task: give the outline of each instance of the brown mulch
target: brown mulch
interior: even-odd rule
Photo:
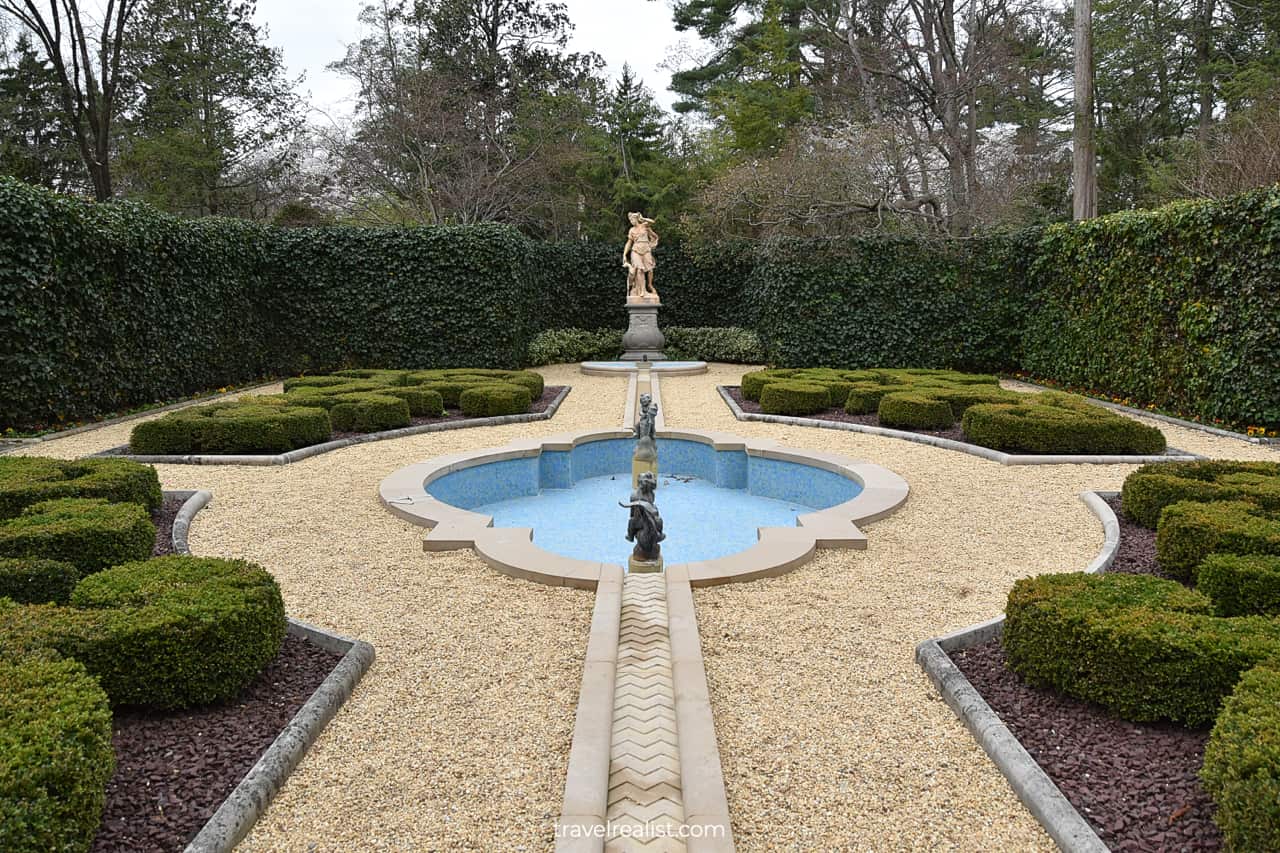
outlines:
[[[203,826],[342,658],[296,636],[286,636],[279,654],[240,695],[224,704],[175,712],[158,712],[119,708],[113,710],[113,741],[116,769],[109,783],[102,825],[92,847],[93,853],[168,853],[182,850]],[[157,528],[156,556],[173,553],[171,537],[172,523],[183,501],[168,497],[154,517]]]
[[[953,661],[1111,850],[1129,853],[1168,851],[1216,851],[1222,848],[1222,837],[1212,819],[1214,806],[1198,779],[1209,731],[1188,729],[1172,723],[1132,723],[1114,716],[1101,707],[1048,690],[1031,687],[1008,667],[999,637],[983,644],[950,654]],[[1120,520],[1121,536],[1117,557],[1109,571],[1162,575],[1154,551],[1154,532],[1135,525],[1120,514],[1120,498],[1108,500]]]

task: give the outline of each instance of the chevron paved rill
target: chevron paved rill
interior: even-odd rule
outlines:
[[[679,827],[685,820],[682,796],[666,596],[666,583],[664,574],[629,574],[624,578],[616,675],[609,778],[608,819],[614,826]],[[651,833],[641,837],[616,837],[606,844],[606,851],[685,850],[682,840]]]

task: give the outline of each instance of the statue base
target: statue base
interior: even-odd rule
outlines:
[[[663,361],[667,358],[663,352],[665,338],[658,325],[658,312],[661,306],[660,302],[630,297],[625,305],[629,315],[629,326],[623,337],[624,352],[620,360],[633,362],[650,361]]]
[[[661,573],[664,568],[663,560],[660,556],[655,560],[641,560],[633,555],[629,558],[628,565],[628,571],[631,573]]]
[[[643,472],[651,472],[657,477],[657,460],[642,460],[633,458],[632,471],[632,485],[633,489],[638,487],[639,477]]]

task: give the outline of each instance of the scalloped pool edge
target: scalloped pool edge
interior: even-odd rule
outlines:
[[[289,618],[287,631],[341,657],[333,669],[185,848],[185,853],[230,853],[247,835],[322,731],[350,696],[375,659],[375,650],[369,643],[340,636],[315,626]],[[210,491],[166,490],[165,497],[183,497],[184,502],[174,521],[172,539],[175,554],[190,554],[188,535],[194,517],[213,500]]]
[[[916,648],[915,659],[933,683],[946,703],[963,723],[1007,780],[1013,791],[1060,848],[1068,853],[1104,853],[1109,849],[1089,824],[1019,741],[951,659],[948,653],[978,645],[1002,634],[1005,616],[997,617],[955,632],[923,641]],[[1103,573],[1114,561],[1120,538],[1118,519],[1105,500],[1120,494],[1114,491],[1085,491],[1079,496],[1103,525],[1104,543],[1099,553],[1084,570],[1088,573]]]
[[[379,484],[379,499],[390,512],[415,525],[431,528],[422,545],[427,552],[471,548],[490,566],[504,574],[550,585],[595,589],[608,563],[579,560],[553,553],[533,544],[531,528],[494,528],[491,517],[452,506],[426,493],[426,485],[448,473],[483,464],[518,458],[537,457],[544,451],[567,451],[589,442],[632,437],[630,430],[612,429],[516,440],[503,447],[455,453],[398,469]],[[859,495],[836,506],[798,516],[796,527],[761,527],[757,543],[744,551],[708,561],[679,564],[687,573],[693,586],[705,586],[782,575],[810,561],[818,548],[866,549],[867,539],[858,526],[888,516],[904,504],[910,492],[906,480],[883,466],[830,453],[785,447],[770,439],[745,438],[724,432],[665,429],[659,431],[660,438],[699,442],[719,451],[743,451],[749,455],[812,466],[844,476],[863,485]]]

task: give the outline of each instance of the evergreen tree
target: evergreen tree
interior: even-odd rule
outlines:
[[[59,82],[51,65],[37,53],[28,35],[24,33],[19,36],[7,66],[0,69],[0,173],[14,176],[29,183],[59,190],[82,189],[83,180],[74,138],[68,131],[58,108]]]

